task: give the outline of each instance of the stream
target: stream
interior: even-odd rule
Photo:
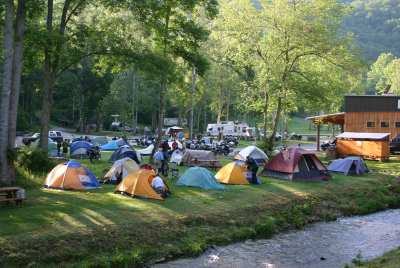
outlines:
[[[298,268],[302,267],[313,268],[338,268],[350,263],[358,255],[364,260],[370,260],[400,246],[400,209],[395,209],[363,216],[357,216],[338,219],[337,221],[310,225],[303,230],[279,234],[270,239],[260,240],[251,240],[222,247],[216,247],[207,251],[199,257],[191,259],[183,259],[155,265],[154,267],[163,268],[190,267],[203,267],[250,268],[254,267],[271,268]]]

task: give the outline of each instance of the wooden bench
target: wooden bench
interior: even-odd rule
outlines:
[[[26,198],[18,196],[18,191],[22,190],[22,188],[16,187],[3,187],[1,188],[0,189],[0,203],[5,203],[9,204],[12,200],[13,201],[17,204],[15,205],[21,205],[22,201]]]

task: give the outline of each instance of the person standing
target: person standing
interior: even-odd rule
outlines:
[[[62,145],[60,140],[57,140],[57,156],[60,157],[61,155],[61,149]]]
[[[253,184],[258,184],[257,174],[258,170],[258,166],[256,162],[252,157],[248,156],[246,159],[246,163],[248,171],[251,172],[251,181],[249,181]]]
[[[160,149],[155,153],[153,157],[154,161],[154,164],[157,171],[157,173],[161,173],[163,165],[162,164],[164,160],[164,155],[162,151],[162,148],[158,148]]]
[[[68,144],[67,140],[63,140],[62,147],[62,152],[64,157],[67,157],[68,151]]]
[[[168,168],[169,152],[170,148],[168,142],[169,141],[164,141],[161,146],[162,150],[162,151],[164,158],[162,162],[161,171],[163,172],[161,172],[163,176],[168,176]]]

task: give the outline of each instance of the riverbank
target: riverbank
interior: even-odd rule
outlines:
[[[398,268],[400,264],[400,248],[395,250],[394,250],[387,253],[380,257],[368,262],[362,262],[358,264],[355,265],[354,268]]]
[[[212,245],[221,245],[252,238],[267,238],[278,232],[294,228],[301,228],[310,223],[335,219],[340,216],[372,213],[383,209],[400,207],[400,182],[393,176],[398,174],[397,168],[400,163],[397,159],[387,163],[368,162],[372,172],[363,177],[347,177],[335,174],[332,180],[325,182],[289,182],[265,178],[262,185],[240,186],[228,186],[226,191],[207,191],[193,188],[177,187],[170,181],[173,195],[164,202],[130,198],[113,194],[114,187],[107,185],[98,190],[87,192],[44,190],[34,186],[28,190],[28,201],[20,208],[10,207],[0,207],[0,266],[24,266],[28,265],[47,266],[63,265],[68,266],[90,266],[94,267],[123,266],[137,267],[156,261],[162,261],[180,257],[197,255]],[[104,161],[92,165],[86,164],[99,176],[110,164]],[[43,176],[31,175],[32,180],[43,181]]]

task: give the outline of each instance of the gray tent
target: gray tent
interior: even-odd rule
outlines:
[[[222,166],[220,162],[217,160],[216,156],[212,151],[198,150],[190,150],[186,149],[184,154],[182,158],[181,163],[184,165],[190,166],[211,167],[215,168],[220,167]]]
[[[363,159],[359,157],[346,157],[348,158],[334,160],[331,163],[328,167],[328,171],[337,172],[345,174],[346,176],[351,175],[361,175],[365,173],[369,172],[368,168]]]

